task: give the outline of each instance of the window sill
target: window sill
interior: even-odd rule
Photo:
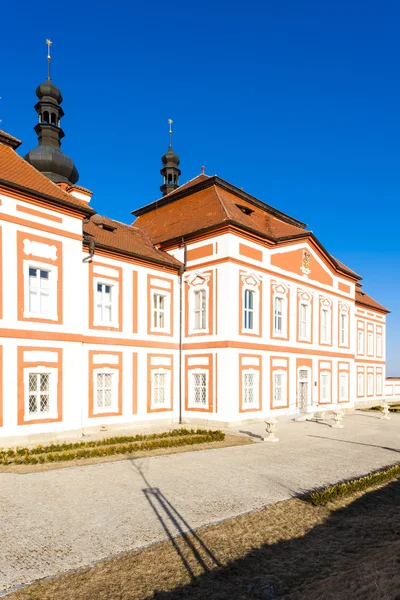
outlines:
[[[25,413],[24,418],[24,422],[37,421],[42,421],[50,419],[53,420],[58,419],[58,413],[51,412],[47,413],[39,413],[33,414],[31,413],[27,415]]]
[[[37,313],[24,312],[23,316],[25,320],[26,319],[36,319],[52,321],[58,321],[58,316],[57,314]]]
[[[102,322],[94,321],[93,324],[94,327],[101,327],[117,329],[119,328],[119,324],[114,322]]]
[[[119,408],[115,406],[109,406],[111,407],[99,408],[95,408],[93,411],[93,415],[97,416],[99,415],[113,413],[117,413],[119,412]]]

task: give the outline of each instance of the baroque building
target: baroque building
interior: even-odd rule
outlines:
[[[79,176],[73,161],[61,151],[62,94],[48,76],[48,80],[37,88],[38,146],[23,158],[16,152],[21,142],[5,132],[0,132],[0,330],[0,445],[64,437],[87,431],[177,422],[227,425],[247,420],[265,419],[269,415],[297,415],[380,402],[385,398],[400,398],[400,380],[385,377],[386,308],[363,291],[360,275],[336,259],[302,223],[218,177],[202,174],[179,186],[179,159],[170,145],[162,160],[162,198],[133,212],[135,219],[131,226],[97,214],[91,203],[92,192],[77,184]]]

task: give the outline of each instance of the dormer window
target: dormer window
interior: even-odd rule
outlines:
[[[111,232],[114,232],[116,229],[117,228],[109,224],[104,223],[100,223],[96,225],[101,229]]]
[[[243,213],[247,215],[251,215],[254,211],[253,209],[249,208],[250,207],[244,205],[236,204],[236,205]]]

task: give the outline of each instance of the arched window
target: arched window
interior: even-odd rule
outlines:
[[[171,184],[172,182],[172,174],[169,174],[168,177],[168,184]]]
[[[175,174],[174,179],[174,184],[177,184],[177,177]]]
[[[49,112],[47,111],[46,110],[43,114],[43,122],[45,123],[49,123]]]
[[[51,124],[53,125],[57,125],[57,120],[56,115],[57,114],[53,113],[51,115]]]

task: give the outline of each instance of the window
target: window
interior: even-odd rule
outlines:
[[[348,401],[348,373],[346,372],[340,372],[339,377],[339,401]]]
[[[34,373],[30,372],[29,375],[29,389],[28,412],[29,417],[47,417],[50,411],[51,396],[50,391],[51,373],[47,372]]]
[[[367,352],[368,350],[368,355],[373,355],[373,334],[372,332],[368,332],[368,347]]]
[[[300,304],[300,316],[299,333],[299,337],[305,339],[309,338],[309,306],[306,304],[301,303],[303,304]]]
[[[377,334],[377,348],[376,353],[377,351],[377,356],[380,357],[382,356],[382,336],[381,334]]]
[[[205,330],[207,327],[207,315],[206,292],[205,288],[200,290],[194,290],[194,330]]]
[[[161,373],[155,372],[157,373],[153,373],[153,405],[164,405],[166,397],[166,373]]]
[[[50,311],[50,286],[49,279],[50,271],[41,268],[29,267],[29,312],[33,314],[44,315],[49,315]]]
[[[321,379],[320,383],[321,387],[321,396],[320,398],[322,403],[329,403],[331,402],[330,393],[330,373],[324,373],[326,372],[322,373],[321,374]]]
[[[96,313],[97,321],[101,323],[111,323],[113,320],[113,313],[112,309],[113,301],[113,286],[108,283],[102,283],[98,282],[96,288]]]
[[[250,330],[254,330],[254,310],[255,296],[255,292],[247,289],[244,292],[244,329]]]
[[[274,333],[277,335],[283,335],[284,332],[283,327],[283,317],[284,299],[281,297],[275,297],[274,304]]]
[[[164,329],[165,325],[165,306],[166,296],[158,293],[154,293],[153,296],[153,327],[157,329]]]
[[[113,402],[113,373],[97,373],[96,384],[96,405],[98,409],[107,409],[112,407]]]
[[[373,373],[368,373],[367,380],[367,395],[373,395]]]
[[[357,392],[358,396],[364,396],[364,374],[362,373],[358,373],[357,380]]]
[[[348,315],[345,313],[340,313],[340,344],[346,346],[348,343]]]
[[[242,383],[243,389],[242,393],[243,397],[243,409],[254,407],[259,405],[258,380],[258,374],[253,372],[243,372],[243,376]]]
[[[357,347],[357,353],[359,354],[363,354],[364,352],[364,331],[360,330],[358,330]]]
[[[192,407],[206,408],[208,405],[207,372],[191,372],[191,403]]]
[[[321,311],[321,343],[329,343],[330,339],[330,327],[329,310],[326,308],[322,308]]]
[[[273,401],[275,407],[285,407],[287,403],[286,382],[286,373],[282,372],[274,372],[273,377]]]
[[[380,374],[377,374],[376,383],[376,393],[377,395],[381,395],[382,393],[382,374],[378,373]]]

